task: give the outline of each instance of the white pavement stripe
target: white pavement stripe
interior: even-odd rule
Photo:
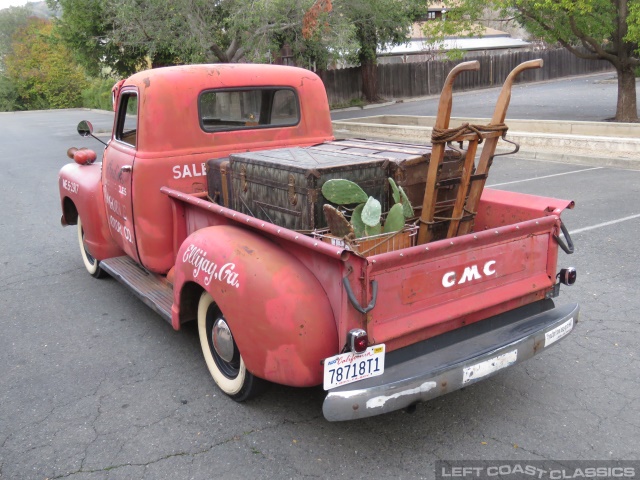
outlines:
[[[554,174],[515,181],[508,182],[490,185],[487,185],[487,187],[493,187],[513,184],[526,182],[554,177],[559,176],[596,170],[604,168],[605,167],[594,167],[590,168],[572,171]]]
[[[572,235],[581,233],[587,231],[608,226],[627,221],[635,219],[640,218],[640,214],[636,214],[618,219],[586,227],[574,230],[569,232],[571,236]]]

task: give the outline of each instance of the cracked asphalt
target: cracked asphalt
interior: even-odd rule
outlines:
[[[127,479],[366,478],[433,479],[435,460],[492,459],[637,460],[640,440],[639,259],[640,218],[633,218],[606,226],[599,224],[640,214],[640,172],[501,158],[494,163],[489,182],[502,189],[575,199],[577,207],[563,216],[577,246],[574,256],[560,255],[560,266],[574,265],[579,273],[576,286],[563,289],[559,302],[579,301],[583,311],[575,332],[545,353],[475,385],[423,404],[412,415],[401,411],[356,422],[328,423],[321,414],[323,390],[273,387],[263,396],[246,404],[237,404],[218,392],[204,365],[194,325],[177,332],[113,279],[95,280],[84,271],[74,228],[61,228],[56,172],[69,161],[64,153],[69,146],[86,146],[101,152],[98,142],[75,135],[75,124],[86,117],[99,129],[110,130],[111,114],[73,110],[0,114],[0,373],[0,479]]]

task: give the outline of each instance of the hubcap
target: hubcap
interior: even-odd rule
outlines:
[[[213,347],[220,358],[224,361],[229,363],[233,360],[235,351],[233,338],[230,330],[226,322],[223,318],[218,318],[214,324],[211,333]]]

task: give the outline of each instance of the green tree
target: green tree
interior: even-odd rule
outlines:
[[[173,0],[88,0],[90,5],[84,0],[48,0],[50,6],[62,8],[62,17],[59,23],[60,33],[74,51],[78,52],[91,73],[97,75],[107,65],[121,75],[127,75],[147,65],[148,60],[152,67],[174,64],[215,61],[225,63],[245,60],[265,60],[274,44],[276,35],[300,25],[303,11],[297,8],[306,3],[310,4],[313,0],[297,0],[293,2],[286,0]]]
[[[23,7],[11,7],[6,9],[0,10],[0,111],[10,111],[19,110],[23,108],[20,102],[15,86],[12,81],[7,75],[6,71],[5,58],[11,53],[13,37],[16,32],[27,25],[28,19],[31,14],[31,10],[29,6]]]
[[[361,67],[363,94],[368,101],[377,101],[379,98],[377,86],[377,53],[380,47],[397,45],[407,42],[413,22],[426,13],[428,3],[423,0],[405,0],[401,2],[394,0],[342,0],[334,4],[334,11],[347,19],[354,26],[357,44],[356,62]]]
[[[91,76],[96,77],[112,72],[122,76],[128,76],[147,65],[147,52],[143,49],[135,46],[119,44],[113,37],[114,19],[110,7],[110,0],[47,0],[49,7],[60,12],[62,16],[55,22],[57,34],[73,53],[76,60],[83,65]]]
[[[630,6],[636,13],[640,5],[639,0],[581,0],[577,1],[561,0],[514,0],[511,6],[516,15],[516,19],[534,34],[550,42],[558,42],[576,56],[586,59],[607,61],[616,69],[618,81],[618,94],[615,120],[625,122],[638,122],[636,93],[635,70],[640,64],[640,59],[638,50],[637,17],[634,24],[634,15],[630,15]],[[576,45],[583,46],[579,50]],[[630,33],[629,26],[633,27]]]
[[[464,0],[456,3],[450,2],[443,2],[443,10],[442,17],[437,20],[426,21],[422,25],[422,30],[425,38],[429,40],[426,42],[435,55],[442,53],[442,47],[447,37],[468,37],[481,36],[484,30],[479,21],[485,15],[487,2],[478,0]],[[464,55],[464,51],[457,49],[452,49],[444,52],[446,57],[452,60],[460,60]]]
[[[86,79],[83,69],[75,63],[70,52],[53,32],[53,25],[48,21],[34,18],[30,18],[26,26],[14,33],[11,51],[5,58],[6,75],[12,82],[20,102],[28,109],[66,108],[80,106],[82,101],[81,91],[86,85]]]
[[[427,8],[424,0],[340,0],[334,4],[329,0],[91,0],[91,6],[87,6],[85,0],[47,0],[52,4],[62,7],[61,34],[75,50],[81,52],[87,66],[93,62],[92,74],[103,60],[121,75],[139,66],[141,59],[148,58],[153,66],[198,62],[273,62],[285,44],[290,48],[299,65],[314,65],[321,70],[336,58],[350,56],[363,70],[363,91],[369,100],[377,100],[377,51],[381,46],[398,44],[406,41],[413,20]],[[116,62],[124,61],[126,69]]]
[[[606,60],[616,69],[618,82],[618,96],[615,120],[625,122],[638,122],[635,77],[634,70],[640,66],[640,0],[447,0],[450,11],[444,22],[432,22],[429,28],[436,32],[433,38],[440,38],[438,35],[464,31],[471,24],[481,19],[485,8],[492,7],[501,11],[504,17],[512,17],[533,35],[549,43],[558,43],[578,57],[589,60]]]
[[[326,40],[331,29],[324,31],[319,35],[305,37],[302,33],[304,15],[313,5],[313,0],[221,0],[214,2],[207,0],[177,0],[170,2],[166,0],[107,0],[108,10],[113,20],[112,37],[117,44],[141,49],[153,56],[158,52],[164,52],[177,63],[202,62],[232,63],[241,61],[272,62],[284,44],[292,48],[296,57],[301,58],[308,54],[320,58],[319,52],[323,47],[326,53]]]
[[[4,59],[6,55],[10,53],[13,39],[13,37],[18,30],[26,26],[28,19],[31,14],[31,9],[27,6],[23,7],[11,7],[1,10],[0,11],[0,60]]]
[[[23,108],[19,100],[15,87],[10,78],[0,73],[0,111],[4,112],[11,111],[22,110]]]
[[[314,67],[323,71],[333,62],[349,55],[356,51],[355,28],[347,17],[334,10],[330,0],[255,0],[252,3],[253,15],[242,15],[242,2],[237,2],[232,15],[232,30],[243,47],[245,58],[251,61],[272,61],[284,46],[288,46],[298,65]]]
[[[207,3],[212,4],[212,10],[216,9],[215,2],[206,2],[202,0],[178,0],[174,1],[160,0],[108,0],[105,7],[106,15],[112,19],[112,29],[109,34],[115,44],[126,49],[143,52],[149,60],[152,68],[187,63],[202,62],[204,58],[198,45],[194,43],[193,35],[188,22],[189,15],[193,15],[189,8],[207,7]],[[215,36],[214,29],[220,28],[212,22],[210,26],[210,35]]]

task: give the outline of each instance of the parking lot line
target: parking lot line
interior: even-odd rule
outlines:
[[[640,218],[640,214],[633,215],[614,220],[609,221],[578,229],[570,231],[570,235],[578,234],[583,232],[616,224],[635,219]]]
[[[487,185],[487,187],[494,187],[514,184],[526,182],[554,177],[559,176],[572,174],[601,169],[605,167],[592,167],[594,168],[589,168],[559,173],[543,176],[513,181],[495,184]]]

